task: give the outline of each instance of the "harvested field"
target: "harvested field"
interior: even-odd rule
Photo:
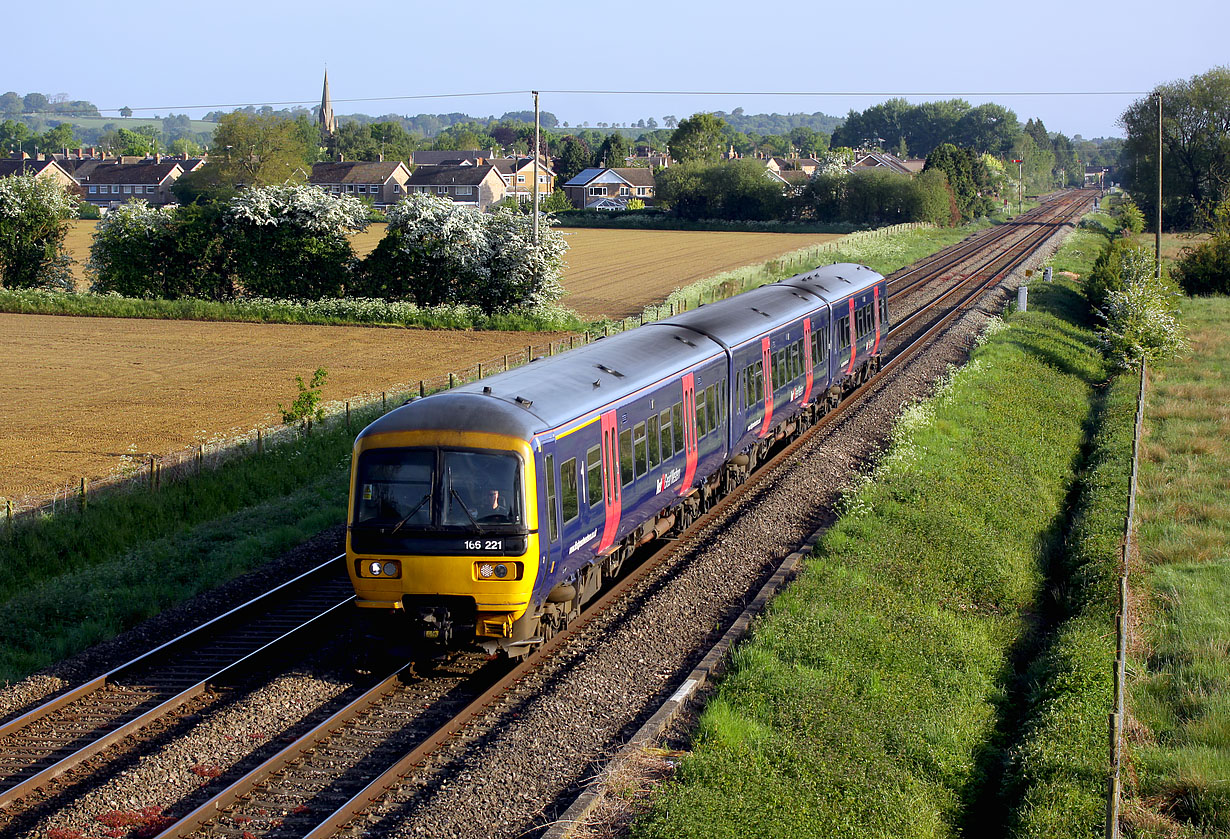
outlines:
[[[568,292],[561,302],[587,318],[628,316],[640,312],[646,305],[664,300],[673,290],[725,271],[762,262],[792,251],[840,238],[837,234],[796,234],[588,229],[563,229],[570,248],[565,257],[567,265],[563,282]]]
[[[294,376],[309,378],[316,367],[326,367],[329,375],[323,393],[325,400],[343,400],[458,370],[548,340],[535,333],[486,333],[314,326],[214,323],[0,314],[0,497],[19,498],[32,493],[49,493],[82,475],[93,478],[114,472],[127,456],[162,454],[279,421],[277,403],[289,405],[297,395]]]

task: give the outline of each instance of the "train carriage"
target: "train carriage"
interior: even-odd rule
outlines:
[[[723,493],[744,479],[775,442],[815,419],[878,364],[879,342],[887,327],[884,278],[859,265],[829,266],[408,404],[372,423],[355,440],[347,539],[347,564],[362,612],[392,625],[377,628],[383,638],[421,650],[472,640],[490,650],[519,656],[570,621],[640,543],[683,528]]]

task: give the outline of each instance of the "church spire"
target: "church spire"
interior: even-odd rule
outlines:
[[[331,147],[337,128],[337,120],[332,107],[327,72],[326,68],[324,76],[323,94],[318,117],[321,136],[325,145]]]

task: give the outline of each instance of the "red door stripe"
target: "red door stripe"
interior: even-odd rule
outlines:
[[[773,412],[774,396],[772,385],[772,358],[770,338],[766,336],[762,340],[762,350],[763,384],[765,396],[765,404],[764,417],[759,430],[758,436],[762,438],[766,436],[770,429]]]
[[[852,297],[849,301],[849,322],[850,356],[849,365],[846,371],[847,374],[852,373],[855,365],[856,355],[856,328],[855,301]]]
[[[813,386],[813,357],[811,348],[812,340],[812,330],[810,317],[804,319],[803,324],[803,346],[804,364],[806,376],[806,384],[804,393],[802,399],[802,403],[806,404],[810,399]]]
[[[872,356],[876,354],[881,338],[881,322],[880,299],[880,289],[878,285],[874,287],[874,314],[875,342],[871,351]]]
[[[598,547],[598,553],[603,553],[614,544],[621,516],[621,482],[619,470],[618,431],[617,412],[613,410],[601,415],[602,451],[602,463],[603,479],[605,483],[604,502],[605,523],[602,537]]]
[[[698,456],[698,443],[696,433],[696,415],[695,382],[693,373],[686,373],[682,379],[683,391],[683,419],[686,459],[685,475],[680,485],[679,495],[686,495],[690,491],[697,468]]]

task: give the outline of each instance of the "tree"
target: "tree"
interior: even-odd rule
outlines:
[[[120,116],[123,118],[129,118],[133,115],[133,110],[128,106],[123,106],[119,111]]]
[[[284,185],[245,189],[230,202],[225,219],[243,292],[249,296],[312,300],[341,296],[347,287],[354,259],[348,236],[366,229],[368,213],[365,203],[349,195],[332,196],[315,187]]]
[[[556,168],[558,183],[565,183],[593,164],[593,156],[588,145],[580,138],[569,134],[563,138]]]
[[[254,187],[306,181],[310,165],[309,157],[312,153],[296,121],[275,115],[257,115],[234,111],[221,117],[210,150],[210,167],[216,167],[219,180],[226,183]]]
[[[727,124],[710,113],[698,113],[680,123],[668,143],[672,158],[679,162],[696,162],[713,163],[719,160],[727,146],[722,134]]]
[[[35,151],[34,142],[34,136],[28,126],[23,123],[9,119],[0,124],[0,152]]]
[[[1117,250],[1118,282],[1107,289],[1098,312],[1106,325],[1096,330],[1103,352],[1118,368],[1129,369],[1136,367],[1142,358],[1154,362],[1171,358],[1183,351],[1187,345],[1178,316],[1176,290],[1164,273],[1159,279],[1156,273],[1156,263],[1152,251],[1135,243],[1126,242],[1110,246],[1109,250]]]
[[[973,108],[961,116],[956,125],[954,143],[977,152],[988,152],[992,154],[1003,154],[1012,146],[1020,132],[1020,125],[1014,112],[995,103],[988,103]]]
[[[48,154],[59,152],[76,145],[76,140],[74,134],[74,126],[70,123],[61,123],[49,129],[38,139],[39,151]]]
[[[17,288],[50,287],[71,288],[72,282],[68,266],[72,263],[63,246],[68,229],[68,221],[76,216],[78,200],[62,186],[52,180],[31,175],[18,175],[0,178],[0,287]]]
[[[677,216],[690,219],[769,220],[786,217],[786,203],[780,182],[771,181],[762,163],[754,160],[737,160],[709,164],[698,162],[680,164],[661,171],[657,177],[656,194],[660,205],[668,208]]]
[[[1206,224],[1212,231],[1211,238],[1194,247],[1186,248],[1180,257],[1176,269],[1176,278],[1183,291],[1190,295],[1230,294],[1230,199],[1219,204]]]
[[[1156,219],[1158,123],[1157,95],[1162,96],[1163,194],[1163,224],[1170,227],[1187,228],[1208,217],[1211,206],[1230,195],[1230,67],[1222,66],[1192,78],[1157,86],[1151,95],[1135,101],[1119,119],[1127,134],[1122,157],[1126,171],[1123,181],[1148,220]]]
[[[627,139],[619,132],[608,135],[596,153],[594,162],[595,166],[603,166],[613,168],[626,166],[626,159],[629,155],[629,145]]]
[[[28,93],[23,98],[23,103],[25,112],[30,113],[46,112],[49,108],[50,103],[48,99],[44,94],[38,93]]]
[[[962,219],[966,221],[991,212],[991,202],[988,194],[992,187],[991,174],[981,156],[947,143],[939,146],[928,156],[923,171],[938,169],[944,173]]]
[[[21,115],[25,111],[25,107],[21,97],[15,91],[9,91],[0,96],[0,116],[7,117],[13,117]]]
[[[666,115],[663,120],[665,125],[668,129],[675,129],[679,123],[677,119],[674,115]]]

